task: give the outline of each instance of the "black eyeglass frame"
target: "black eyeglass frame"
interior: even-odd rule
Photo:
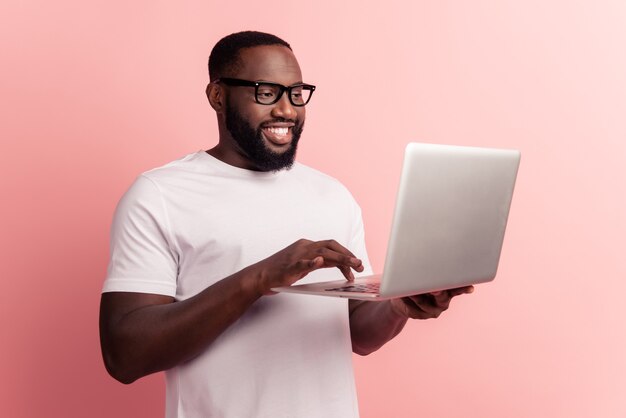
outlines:
[[[285,86],[279,83],[260,81],[252,81],[234,78],[223,77],[225,78],[219,78],[213,81],[213,83],[222,83],[231,86],[240,86],[255,87],[255,102],[262,105],[272,105],[278,102],[281,98],[284,92],[287,91],[289,100],[292,105],[298,107],[303,107],[309,102],[317,86],[304,83],[300,83],[289,86]],[[268,85],[277,87],[279,91],[274,100],[268,103],[263,103],[258,100],[258,90],[261,85]],[[292,90],[295,88],[302,88],[310,91],[310,94],[305,103],[294,103],[292,95]]]

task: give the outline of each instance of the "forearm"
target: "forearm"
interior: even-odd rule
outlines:
[[[367,302],[352,300],[350,302],[350,325],[352,345],[353,352],[362,355],[367,355],[377,350],[400,333],[407,321],[406,317],[400,315],[393,310],[389,301],[379,302]]]
[[[103,352],[105,363],[111,375],[121,382],[128,383],[151,373],[171,368],[195,357],[205,349],[224,331],[246,312],[246,310],[262,295],[253,287],[246,284],[253,279],[249,270],[245,269],[216,283],[190,299],[178,302],[157,303],[131,310],[120,317],[114,317],[107,312],[107,298],[111,296],[104,293],[101,316],[101,333]]]

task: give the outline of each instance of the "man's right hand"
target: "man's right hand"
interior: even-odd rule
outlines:
[[[256,288],[260,295],[268,295],[275,294],[271,289],[277,287],[288,286],[303,278],[312,271],[323,268],[337,267],[348,281],[353,281],[354,277],[352,270],[359,272],[363,271],[362,261],[354,256],[354,254],[334,240],[314,241],[300,239],[289,246],[269,257],[247,268],[255,272],[256,280]]]

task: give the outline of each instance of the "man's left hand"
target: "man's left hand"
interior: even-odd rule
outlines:
[[[391,306],[394,312],[401,316],[414,319],[426,319],[439,317],[442,312],[448,309],[450,303],[453,297],[463,294],[473,293],[474,288],[473,286],[462,287],[435,292],[411,296],[390,300]]]

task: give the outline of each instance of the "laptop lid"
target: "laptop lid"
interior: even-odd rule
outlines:
[[[487,282],[494,279],[496,274],[520,159],[520,152],[516,150],[415,143],[407,144],[381,286],[381,296],[416,294]]]

